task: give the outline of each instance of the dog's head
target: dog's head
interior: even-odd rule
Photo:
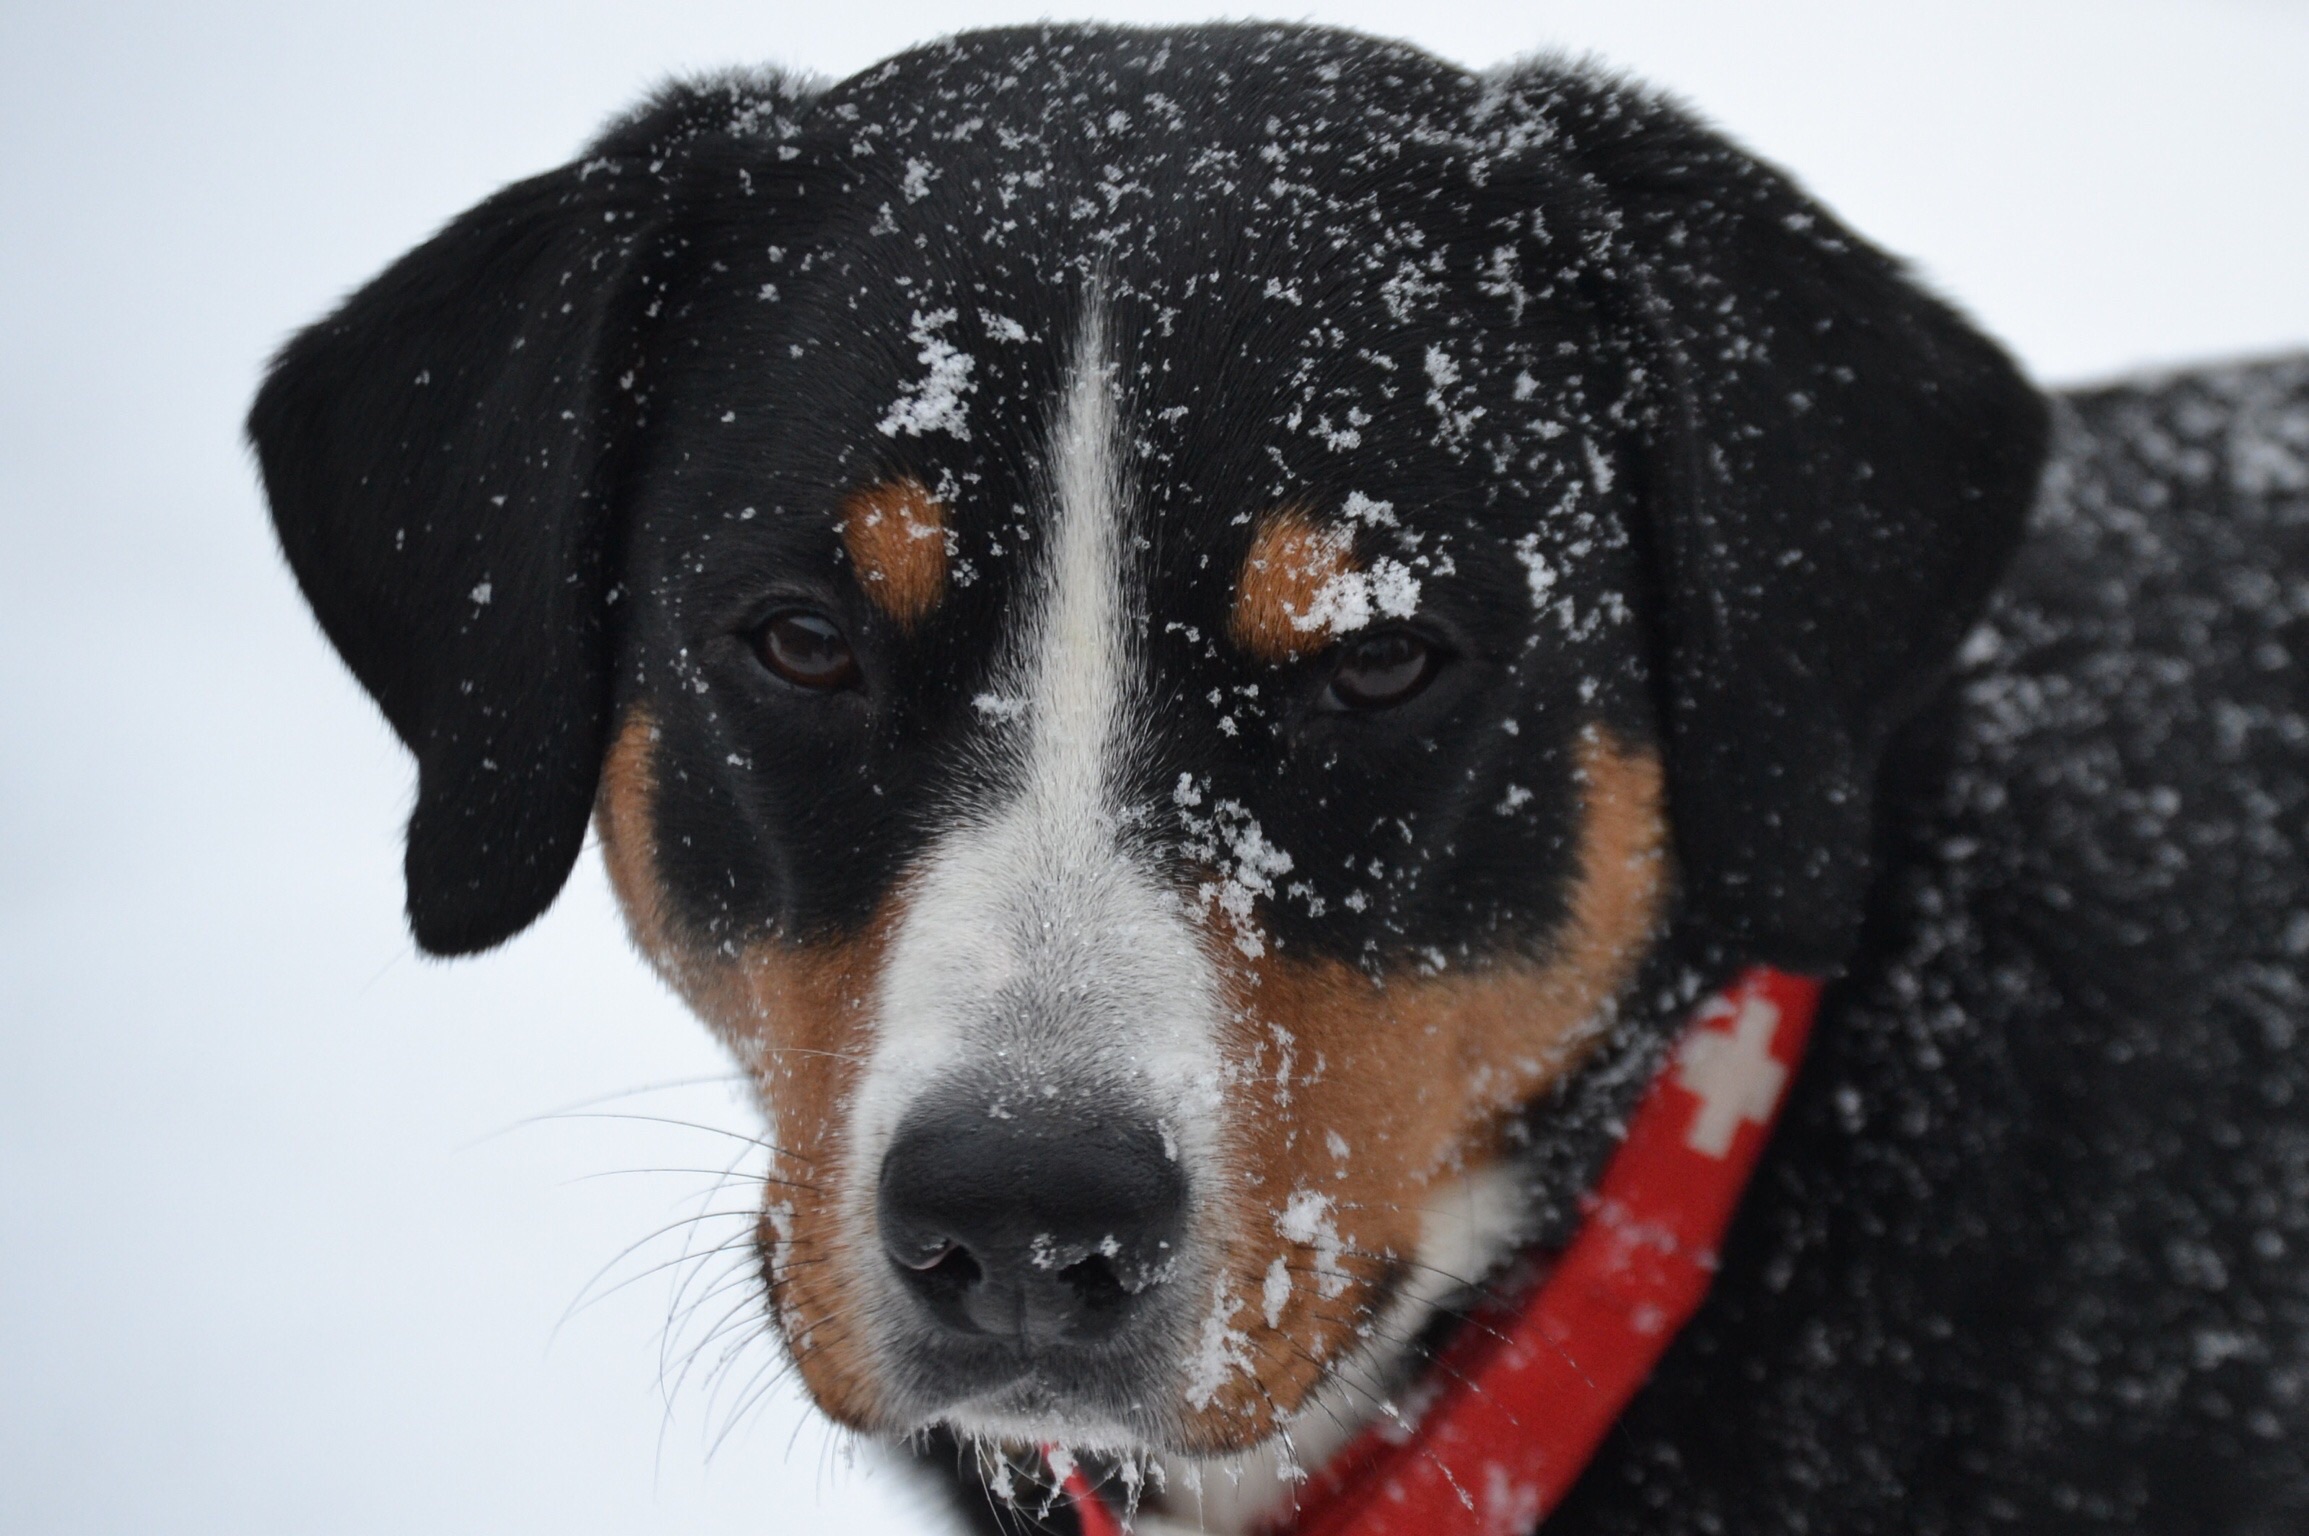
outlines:
[[[593,817],[638,943],[754,1074],[776,1142],[761,1235],[772,1312],[819,1403],[844,1422],[1216,1452],[1259,1442],[1372,1336],[1421,1263],[1422,1202],[1439,1181],[1498,1158],[1509,1119],[1580,1064],[1664,923],[1689,923],[1728,955],[1823,971],[1850,946],[1867,874],[1871,783],[1886,733],[1946,661],[2016,535],[2041,450],[2042,410],[1999,353],[1776,175],[1648,95],[1553,66],[1477,78],[1398,46],[1303,28],[983,33],[916,51],[830,89],[743,75],[666,92],[570,164],[482,203],[287,347],[251,417],[283,545],[326,630],[420,761],[407,864],[410,922],[429,951],[467,953],[518,932],[553,899]]]

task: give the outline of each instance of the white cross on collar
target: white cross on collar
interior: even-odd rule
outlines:
[[[1679,1056],[1677,1082],[1702,1101],[1686,1135],[1687,1147],[1717,1160],[1727,1157],[1741,1123],[1767,1124],[1788,1079],[1788,1069],[1769,1053],[1781,1019],[1780,1008],[1767,998],[1750,992],[1741,1002],[1730,1034],[1711,1028],[1700,1029],[1686,1042]]]

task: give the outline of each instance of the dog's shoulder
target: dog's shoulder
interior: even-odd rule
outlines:
[[[2254,998],[2301,972],[2309,944],[2309,498],[2309,356],[2157,379],[2071,395],[2058,404],[2055,449],[2029,535],[1985,622],[1968,644],[1954,694],[1944,816],[1976,832],[1971,904],[2029,932],[2031,948],[2072,998],[2109,1019],[2152,1027],[2143,1050],[2174,1051],[2208,1015],[2232,1009],[2299,1017],[2300,994]]]
[[[1890,751],[1874,911],[1727,1252],[1717,1292],[1558,1523],[1569,1530],[1695,1530],[1758,1508],[1807,1509],[1820,1529],[1873,1530],[1889,1508],[1911,1529],[2298,1529],[2309,1421],[2309,1136],[2300,1115],[2309,1093],[2309,613],[2309,358],[2074,393],[2058,403],[2054,454],[2028,537],[1947,687]],[[1752,1397],[1725,1412],[1728,1382],[1751,1383]]]

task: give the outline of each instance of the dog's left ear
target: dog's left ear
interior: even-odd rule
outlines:
[[[2020,537],[2048,437],[2046,405],[1997,347],[1772,170],[1665,104],[1619,86],[1538,70],[1518,82],[1525,123],[1541,125],[1538,181],[1525,182],[1556,235],[1583,239],[1582,262],[1627,356],[1636,424],[1630,445],[1652,568],[1671,821],[1689,912],[1741,957],[1817,974],[1836,971],[1855,943],[1869,879],[1875,779],[1887,737],[1945,673]]]

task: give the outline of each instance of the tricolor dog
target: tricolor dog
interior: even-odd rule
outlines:
[[[2301,1531],[2309,1521],[2309,364],[2275,363],[2047,400],[1981,334],[1777,173],[1638,86],[1552,61],[1471,74],[1404,47],[1328,30],[1249,26],[989,31],[916,49],[840,84],[741,72],[666,88],[569,162],[474,207],[286,346],[250,419],[282,545],[325,631],[418,759],[406,904],[424,950],[464,955],[516,935],[553,901],[593,826],[638,947],[744,1064],[774,1145],[758,1226],[762,1319],[834,1421],[913,1445],[989,1528],[1628,1532]]]

